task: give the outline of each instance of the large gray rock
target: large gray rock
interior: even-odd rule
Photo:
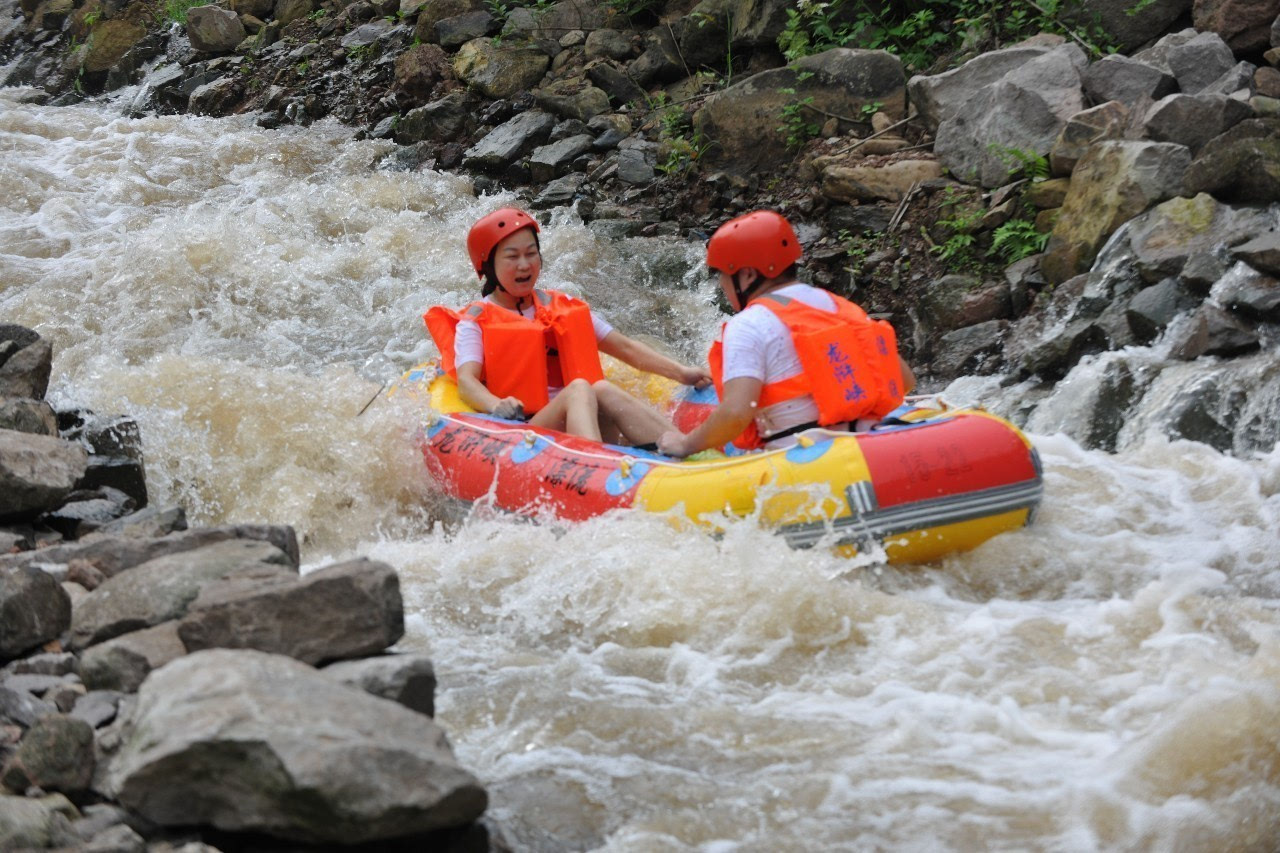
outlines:
[[[417,654],[392,654],[381,656],[333,663],[321,670],[324,675],[379,697],[393,701],[427,716],[434,716],[434,694],[436,683],[433,663],[428,656]]]
[[[491,171],[497,171],[533,150],[537,146],[546,141],[555,125],[555,117],[540,111],[528,111],[518,115],[496,128],[481,139],[466,152],[464,162],[467,167]]]
[[[1188,169],[1185,180],[1187,194],[1208,193],[1227,201],[1250,203],[1280,202],[1280,118],[1245,120],[1206,143]]]
[[[100,22],[94,29],[81,54],[81,66],[86,73],[94,74],[107,71],[123,59],[147,34],[147,28],[139,22],[120,17]]]
[[[69,493],[84,474],[88,466],[88,454],[78,445],[58,438],[0,429],[0,519],[28,517],[56,506]]]
[[[9,796],[0,795],[0,850],[12,851],[25,850],[37,850],[72,844],[78,841],[69,822],[80,815],[71,801],[61,794],[53,794],[39,797]]]
[[[607,113],[610,108],[609,95],[603,90],[589,84],[581,78],[557,80],[544,88],[534,92],[535,100],[539,107],[560,117],[575,119],[585,122],[597,115]]]
[[[536,47],[515,45],[496,46],[488,39],[476,39],[463,45],[454,58],[453,71],[457,77],[489,98],[497,99],[508,98],[524,90],[532,88],[541,80],[550,64],[548,56]]]
[[[1260,339],[1255,328],[1223,308],[1206,302],[1198,308],[1187,321],[1175,325],[1169,332],[1170,355],[1174,358],[1189,361],[1207,355],[1230,357],[1241,355],[1259,349]]]
[[[230,575],[251,573],[267,582],[281,574],[293,576],[296,569],[283,551],[268,543],[249,540],[228,540],[192,551],[158,558],[110,578],[88,595],[76,608],[72,620],[70,643],[72,648],[79,649],[137,630],[182,617],[203,587]]]
[[[80,667],[80,676],[85,685],[92,690],[108,690],[130,693],[136,691],[150,672],[186,654],[187,650],[178,633],[178,621],[167,621],[152,627],[124,634],[90,647],[83,652]]]
[[[52,346],[36,332],[25,327],[9,324],[0,324],[0,399],[9,398],[43,399],[46,392],[51,372],[52,356]]]
[[[1027,62],[981,90],[964,103],[962,110],[940,124],[937,130],[934,149],[936,155],[958,178],[988,187],[1003,186],[1022,165],[1010,152],[1048,155],[1063,126],[1072,117],[1085,108],[1080,72],[1088,64],[1084,53],[1075,45],[1064,45]]]
[[[454,92],[428,104],[410,111],[396,124],[394,134],[398,144],[407,145],[426,140],[438,142],[448,142],[466,135],[473,126],[474,119],[465,95],[460,92]]]
[[[570,137],[535,149],[528,160],[532,180],[536,184],[545,184],[565,174],[570,170],[575,159],[591,149],[592,137],[585,134]]]
[[[1125,251],[1132,253],[1135,263],[1145,279],[1153,282],[1179,273],[1193,256],[1215,251],[1220,247],[1230,248],[1247,242],[1275,228],[1277,209],[1235,207],[1221,203],[1204,193],[1191,198],[1173,198],[1158,205],[1129,224]]]
[[[795,61],[790,66],[753,75],[711,96],[694,116],[695,128],[710,145],[702,160],[745,173],[772,166],[788,158],[787,133],[781,118],[785,107],[811,99],[809,105],[826,113],[856,119],[866,107],[879,103],[878,110],[895,119],[905,115],[906,95],[901,60],[887,52],[838,48]],[[841,121],[841,133],[856,127],[856,121]]]
[[[221,53],[233,51],[246,38],[246,31],[236,12],[213,5],[192,7],[187,13],[187,32],[192,48],[198,51],[212,53]]]
[[[1232,50],[1215,32],[1200,32],[1189,40],[1169,47],[1165,55],[1170,70],[1177,79],[1181,92],[1188,94],[1198,93],[1227,73],[1236,63]]]
[[[57,791],[73,795],[86,791],[91,781],[95,762],[93,728],[84,721],[60,714],[51,714],[40,718],[25,734],[13,759],[5,769],[0,780],[11,790],[23,791],[32,786],[48,791]]]
[[[1083,74],[1084,93],[1095,103],[1118,101],[1130,107],[1137,107],[1151,103],[1177,91],[1177,82],[1171,73],[1150,64],[1118,54],[1110,55],[1090,64]]]
[[[909,98],[921,120],[931,132],[935,132],[942,121],[952,118],[964,111],[966,102],[986,87],[1002,79],[1005,75],[1047,52],[1049,48],[1038,46],[1020,46],[985,52],[952,70],[934,75],[918,75],[911,77],[907,84]]]
[[[1222,39],[1230,49],[1239,53],[1261,52],[1271,44],[1271,35],[1278,12],[1277,4],[1268,0],[1198,0],[1194,5],[1193,23],[1196,29],[1210,33]]]
[[[1088,270],[1104,243],[1116,229],[1151,206],[1180,193],[1190,154],[1185,147],[1164,143],[1121,141],[1106,141],[1093,145],[1076,166],[1069,190],[1040,265],[1046,280],[1056,284]]]
[[[1175,94],[1163,98],[1150,107],[1143,120],[1146,135],[1153,140],[1185,145],[1195,155],[1210,140],[1253,115],[1253,110],[1248,104],[1222,94],[1201,94],[1195,95]]]
[[[296,569],[298,565],[298,545],[295,531],[291,527],[282,525],[226,525],[187,530],[151,539],[145,531],[124,531],[117,533],[95,532],[76,542],[52,546],[35,551],[0,556],[0,567],[43,566],[64,566],[75,560],[84,560],[106,576],[110,577],[157,558],[195,550],[220,542],[238,539],[268,542],[288,555],[290,564]]]
[[[26,568],[0,568],[0,660],[10,659],[58,637],[69,628],[71,620],[71,603],[67,594],[53,577],[38,570]]]
[[[58,432],[56,415],[51,405],[43,400],[15,398],[5,400],[0,398],[0,429],[10,430],[45,436],[57,436]]]
[[[231,577],[203,588],[177,630],[186,648],[191,651],[213,648],[249,648],[290,656],[310,664],[380,653],[400,639],[404,630],[402,601],[395,569],[383,563],[360,559],[324,567],[301,578],[283,573],[264,580],[254,576]]]
[[[1232,252],[1233,257],[1243,261],[1254,268],[1280,277],[1280,234],[1275,231],[1271,231],[1235,247]]]
[[[1121,101],[1108,101],[1071,117],[1063,127],[1049,154],[1050,166],[1054,175],[1066,176],[1072,173],[1079,161],[1093,144],[1106,140],[1124,138],[1129,118],[1129,109]]]
[[[474,776],[456,764],[443,731],[426,716],[338,683],[291,658],[244,650],[211,650],[186,656],[153,673],[139,691],[138,700],[123,727],[121,746],[97,781],[102,791],[126,807],[160,826],[211,826],[228,831],[251,831],[310,842],[349,844],[375,841],[470,824],[486,807],[486,794]]]
[[[1155,0],[1151,2],[1135,3],[1130,0],[1067,0],[1061,6],[1060,20],[1089,32],[1098,29],[1107,34],[1108,40],[1124,51],[1132,50],[1164,34],[1170,25],[1191,10],[1193,0]]]
[[[1212,301],[1243,317],[1261,321],[1280,321],[1280,279],[1260,272],[1240,261],[1211,288],[1210,297]]]

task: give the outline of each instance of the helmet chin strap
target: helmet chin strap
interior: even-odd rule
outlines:
[[[743,269],[732,274],[731,278],[735,295],[739,303],[738,312],[740,312],[746,308],[750,298],[759,288],[765,280],[758,272],[755,281],[748,286],[744,288],[739,284],[739,275],[743,274],[747,271]]]
[[[499,280],[497,283],[497,288],[503,291],[509,297],[515,300],[517,313],[522,313],[523,309],[522,304],[525,298],[521,297],[516,297],[508,290],[505,287]],[[532,306],[532,293],[529,297]]]

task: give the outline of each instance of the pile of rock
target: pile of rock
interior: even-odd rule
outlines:
[[[435,681],[433,663],[422,655],[387,653],[404,633],[403,608],[396,571],[384,564],[357,558],[301,575],[295,531],[286,526],[236,525],[188,529],[180,508],[130,510],[133,498],[87,497],[113,487],[87,487],[95,466],[81,442],[49,433],[57,418],[42,399],[50,349],[27,329],[7,327],[0,376],[7,427],[0,430],[0,535],[6,551],[0,555],[0,848],[135,851],[184,844],[188,850],[241,849],[243,837],[264,836],[314,844],[399,843],[445,850],[487,849],[485,829],[476,823],[486,808],[486,793],[473,775],[457,764],[443,730],[432,721]]]

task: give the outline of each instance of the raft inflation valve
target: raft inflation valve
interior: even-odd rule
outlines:
[[[526,430],[523,434],[523,440],[526,445],[530,447],[534,446],[537,440],[537,434],[530,430]]]
[[[620,472],[623,479],[629,479],[631,476],[632,466],[635,461],[633,457],[625,456],[620,459]]]
[[[796,443],[803,448],[808,448],[814,445],[814,441],[810,436],[798,436]]]

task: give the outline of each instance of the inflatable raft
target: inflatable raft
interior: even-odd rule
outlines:
[[[974,547],[997,534],[1029,524],[1043,493],[1038,454],[1021,432],[1009,422],[977,409],[903,407],[870,432],[854,433],[810,430],[792,447],[691,462],[627,447],[611,445],[474,412],[460,399],[455,383],[430,363],[409,371],[397,387],[419,396],[428,407],[421,434],[421,446],[429,472],[447,494],[465,501],[489,501],[498,508],[522,515],[550,514],[575,521],[627,507],[667,513],[713,528],[727,516],[750,516],[775,529],[797,548],[829,543],[848,553],[882,548],[888,562],[920,562]],[[715,406],[714,391],[684,388],[674,413],[676,424],[688,431]]]

